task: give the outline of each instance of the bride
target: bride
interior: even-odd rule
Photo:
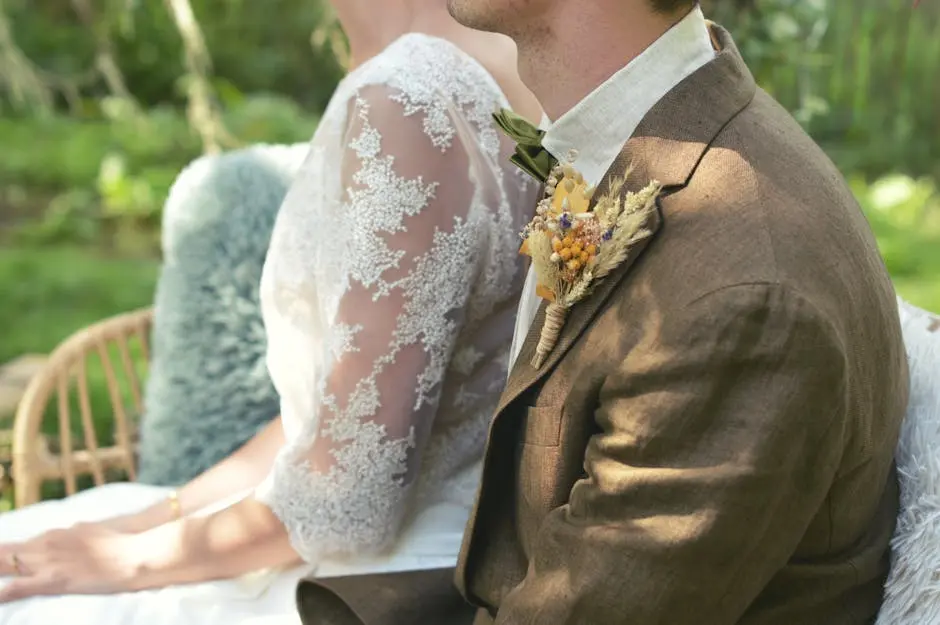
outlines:
[[[517,236],[538,191],[507,161],[512,146],[498,135],[490,113],[508,105],[537,120],[542,112],[514,72],[516,50],[508,39],[463,29],[449,18],[444,0],[334,0],[357,64],[339,85],[310,144],[310,151],[279,213],[262,277],[262,304],[269,345],[268,365],[281,399],[281,415],[238,452],[177,491],[135,484],[109,485],[0,516],[0,623],[175,624],[297,622],[294,599],[297,582],[307,576],[297,598],[304,623],[369,623],[369,609],[392,623],[397,610],[444,604],[476,482],[489,419],[504,382],[516,303],[522,280]],[[410,611],[407,622],[442,622]],[[368,609],[354,603],[356,594],[370,602]],[[351,587],[347,605],[338,600]]]

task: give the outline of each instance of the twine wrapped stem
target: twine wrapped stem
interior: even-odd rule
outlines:
[[[540,338],[536,348],[536,352],[531,363],[533,367],[540,368],[548,355],[554,348],[566,319],[568,312],[568,308],[561,304],[554,302],[547,306],[545,320],[541,330]]]

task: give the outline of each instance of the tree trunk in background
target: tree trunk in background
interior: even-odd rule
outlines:
[[[32,108],[46,114],[51,111],[54,103],[54,94],[52,89],[40,76],[36,68],[15,42],[2,0],[0,0],[0,84],[8,93],[14,108],[28,109]]]
[[[89,0],[72,0],[72,6],[87,29],[93,33],[95,41],[95,66],[113,96],[126,102],[136,111],[138,107],[136,101],[131,94],[126,85],[124,79],[114,55],[113,48],[107,26],[99,23]]]
[[[225,146],[233,145],[234,141],[225,128],[219,112],[212,99],[212,88],[210,83],[211,67],[211,59],[199,24],[194,14],[189,0],[164,0],[184,44],[184,59],[187,70],[186,81],[186,90],[188,101],[187,116],[192,127],[200,135],[205,153],[217,153]]]
[[[339,25],[332,7],[327,2],[324,7],[325,16],[311,34],[311,43],[315,49],[322,48],[328,45],[335,59],[347,71],[351,68],[352,62],[347,41],[343,32]]]

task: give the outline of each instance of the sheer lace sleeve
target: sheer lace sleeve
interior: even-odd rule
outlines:
[[[471,167],[475,157],[462,139],[460,107],[450,104],[415,110],[399,92],[386,86],[368,86],[351,99],[345,151],[340,164],[344,195],[336,214],[321,224],[332,240],[327,251],[317,250],[317,271],[336,272],[329,278],[342,285],[340,297],[322,310],[330,336],[323,344],[308,387],[313,398],[303,431],[282,452],[271,475],[256,494],[285,523],[296,551],[311,563],[328,554],[379,552],[393,543],[405,515],[438,404],[443,380],[481,262],[482,231],[474,215],[476,189]]]

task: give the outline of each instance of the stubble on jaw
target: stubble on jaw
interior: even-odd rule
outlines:
[[[523,82],[531,89],[545,81],[546,68],[559,52],[553,44],[553,28],[549,16],[555,12],[557,0],[447,0],[448,9],[453,18],[464,26],[477,30],[496,33],[507,36],[515,41],[518,52],[518,71]]]
[[[517,41],[529,39],[539,27],[540,22],[539,15],[545,11],[545,6],[550,0],[448,0],[447,5],[451,16],[462,25],[477,30],[502,34],[510,37]]]
[[[514,40],[520,53],[520,69],[529,68],[536,64],[532,62],[547,48],[552,36],[552,28],[546,21],[546,16],[550,11],[553,0],[448,0],[447,5],[451,16],[462,25],[476,30],[501,34]],[[522,56],[528,57],[528,62],[523,61]]]

